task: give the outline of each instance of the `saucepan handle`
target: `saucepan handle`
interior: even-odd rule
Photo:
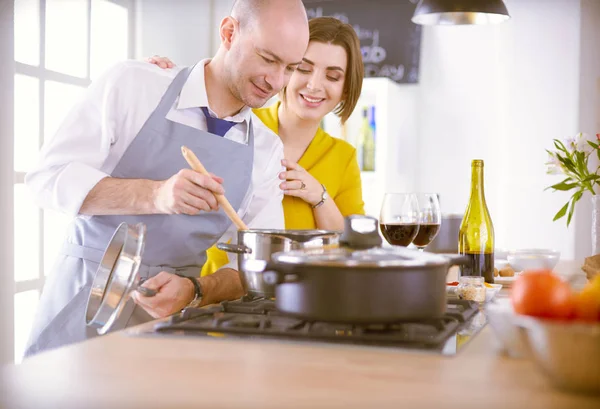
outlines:
[[[217,246],[218,249],[227,252],[241,254],[250,254],[252,253],[252,249],[244,245],[238,245],[226,243],[218,243]]]
[[[270,261],[268,262],[264,260],[247,260],[243,262],[245,271],[251,271],[257,273],[262,273],[262,277],[264,282],[269,285],[274,285],[283,283],[299,281],[299,276],[291,271],[287,272],[285,267]]]
[[[291,283],[300,281],[300,276],[292,272],[288,272],[282,271],[281,266],[276,266],[272,263],[268,263],[263,273],[263,281],[267,284],[271,285],[275,285],[285,283]]]
[[[278,284],[281,280],[281,274],[277,270],[274,263],[265,260],[249,259],[243,261],[243,269],[248,272],[257,273],[261,274],[263,280],[266,284],[273,285]]]
[[[446,253],[441,255],[447,258],[450,266],[467,266],[471,264],[472,262],[471,258],[467,256],[459,254],[452,254]]]

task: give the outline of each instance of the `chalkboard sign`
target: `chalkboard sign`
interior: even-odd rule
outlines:
[[[387,77],[399,83],[417,83],[419,75],[419,62],[421,35],[421,26],[411,22],[411,18],[414,12],[416,0],[304,0],[308,18],[327,16],[334,17],[352,25],[357,33],[360,40],[366,77]]]

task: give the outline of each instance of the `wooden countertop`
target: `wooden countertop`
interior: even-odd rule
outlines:
[[[508,358],[495,353],[493,334],[486,326],[458,355],[450,357],[437,354],[392,349],[326,344],[215,338],[133,337],[121,332],[35,356],[20,365],[2,367],[0,374],[0,408],[175,408],[354,408],[427,408],[440,407],[463,408],[467,407],[488,408],[600,408],[600,398],[566,393],[553,388],[532,361]]]

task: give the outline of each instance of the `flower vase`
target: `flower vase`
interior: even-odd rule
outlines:
[[[592,199],[592,227],[591,231],[592,235],[592,255],[600,254],[600,195],[593,195],[591,199]]]

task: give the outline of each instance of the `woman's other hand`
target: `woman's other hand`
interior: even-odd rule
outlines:
[[[312,206],[314,206],[322,200],[323,191],[323,187],[319,181],[317,180],[298,164],[294,162],[284,159],[281,164],[286,167],[286,171],[280,173],[279,178],[285,181],[280,184],[280,187],[286,195],[298,197],[304,200]]]
[[[147,58],[146,61],[153,64],[157,65],[161,68],[166,69],[175,67],[175,65],[169,58],[156,55]]]

